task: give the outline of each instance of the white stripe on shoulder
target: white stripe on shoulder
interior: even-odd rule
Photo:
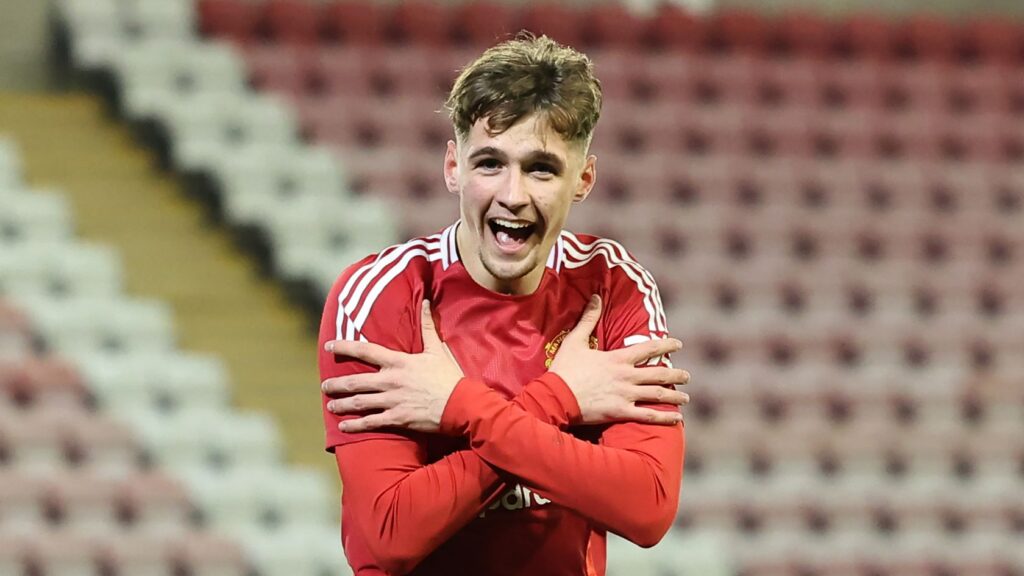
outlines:
[[[377,287],[386,268],[395,261],[399,261],[403,270],[407,266],[412,257],[420,255],[431,261],[440,260],[440,233],[428,237],[411,240],[405,243],[392,246],[382,251],[377,257],[361,267],[350,277],[338,295],[338,316],[336,322],[336,333],[339,339],[354,339],[362,324],[352,321],[365,305],[361,300],[364,293],[368,291],[376,297],[384,287]],[[393,275],[389,273],[384,275],[388,282],[398,274],[400,270]],[[404,257],[410,253],[409,259]]]
[[[586,244],[573,234],[567,231],[562,233],[566,240],[564,244],[566,256],[565,266],[571,269],[582,267],[601,254],[609,268],[619,267],[636,285],[643,297],[643,303],[649,317],[649,328],[652,332],[667,332],[667,324],[657,286],[650,274],[626,253],[625,249],[618,243],[607,239],[599,239],[592,243]]]
[[[660,322],[663,327],[667,330],[667,322],[661,302],[660,291],[651,273],[638,262],[630,256],[622,244],[616,241],[609,239],[599,239],[591,244],[586,244],[576,236],[570,232],[573,241],[585,251],[589,251],[600,244],[612,247],[624,265],[628,265],[635,269],[642,277],[655,298],[655,302],[659,304]]]

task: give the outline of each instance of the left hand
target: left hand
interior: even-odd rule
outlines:
[[[336,340],[325,343],[325,348],[336,355],[351,357],[379,367],[379,371],[330,378],[322,382],[322,391],[329,396],[349,394],[355,395],[329,400],[327,407],[330,412],[341,415],[377,410],[381,412],[343,421],[338,425],[341,431],[349,433],[361,432],[388,427],[396,427],[425,432],[437,432],[446,403],[456,385],[464,375],[445,344],[439,339],[430,310],[429,301],[424,300],[421,311],[422,336],[424,349],[422,353],[412,354],[395,351],[376,344],[358,341]]]

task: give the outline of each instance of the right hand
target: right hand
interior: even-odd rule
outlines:
[[[582,423],[589,424],[630,421],[664,425],[672,425],[683,421],[679,410],[666,411],[648,407],[636,406],[637,402],[663,403],[680,406],[689,403],[689,395],[675,390],[673,386],[687,384],[690,374],[684,370],[657,366],[642,366],[650,359],[679,350],[683,344],[675,338],[650,340],[612,351],[592,350],[589,346],[590,336],[601,317],[601,301],[599,296],[593,295],[578,324],[564,339],[549,369],[562,378],[576,397],[582,416]]]

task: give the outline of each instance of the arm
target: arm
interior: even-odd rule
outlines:
[[[514,475],[559,504],[572,509],[600,525],[640,545],[655,545],[670,527],[677,510],[685,443],[682,423],[667,427],[651,425],[656,420],[637,417],[609,426],[601,436],[600,445],[591,444],[555,428],[525,417],[520,409],[510,405],[479,382],[463,378],[450,397],[441,423],[446,430],[467,434],[474,451],[491,464]],[[550,384],[569,387],[579,399],[582,412],[592,412],[599,407],[586,403],[585,396],[576,392],[604,375],[612,375],[622,382],[637,382],[637,371],[657,381],[656,375],[675,373],[667,356],[627,356],[627,347],[655,347],[669,336],[657,287],[652,277],[619,245],[599,240],[594,250],[603,254],[608,265],[607,288],[608,311],[598,331],[611,350],[605,353],[588,349],[589,328],[566,338],[550,370],[564,378]],[[650,406],[680,415],[666,401],[674,392],[654,387],[662,396],[634,397]],[[622,364],[645,366],[632,372],[622,370]],[[673,382],[668,376],[661,383]],[[618,356],[619,363],[608,362]]]
[[[502,475],[471,450],[458,451],[428,465],[422,444],[409,439],[374,439],[349,443],[336,449],[336,460],[346,493],[345,504],[350,510],[371,554],[388,573],[405,574],[480,513],[493,498],[506,489]],[[554,426],[565,426],[575,401],[566,388],[559,390],[546,384],[552,375],[545,375],[526,386],[521,394],[510,403],[502,397],[502,403],[514,405],[539,422]]]
[[[518,477],[560,505],[567,507],[642,546],[652,546],[660,540],[671,524],[676,512],[681,476],[684,441],[681,424],[669,427],[628,423],[612,425],[602,436],[600,445],[591,444],[532,417],[478,380],[463,378],[449,399],[442,421],[443,431],[468,435],[474,452],[487,462]],[[548,379],[551,387],[566,387],[561,379]]]

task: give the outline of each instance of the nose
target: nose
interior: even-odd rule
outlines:
[[[526,179],[519,170],[510,170],[508,180],[505,186],[503,186],[496,197],[496,200],[505,208],[513,212],[529,204],[529,196]]]

